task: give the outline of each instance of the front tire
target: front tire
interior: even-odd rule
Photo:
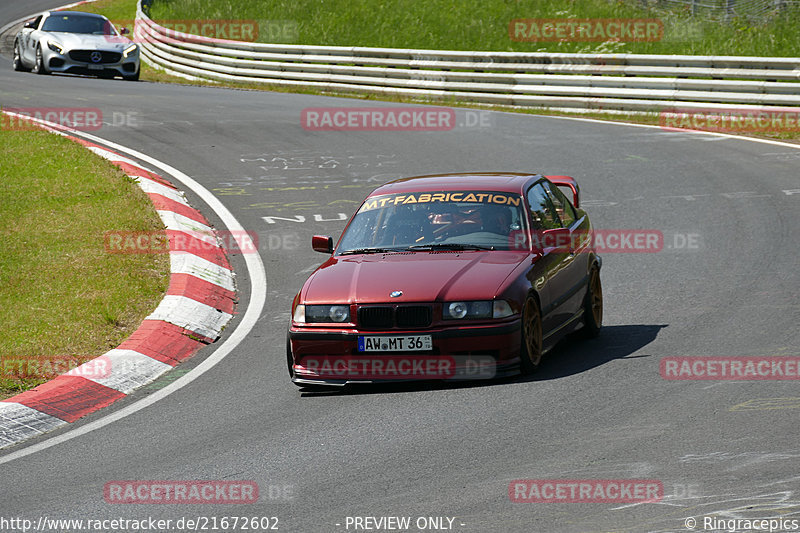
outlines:
[[[28,68],[26,68],[22,61],[21,57],[21,53],[19,47],[19,42],[15,41],[14,49],[13,64],[13,69],[16,71],[21,71],[25,72],[31,70]]]
[[[595,264],[590,271],[588,286],[583,305],[584,321],[585,324],[582,330],[585,338],[596,338],[599,334],[602,325],[603,313],[603,302],[602,285],[600,279],[599,269]]]
[[[41,45],[37,45],[36,52],[35,64],[33,69],[34,73],[42,75],[49,74],[45,66],[42,54]]]
[[[520,356],[520,366],[522,375],[529,375],[534,373],[539,369],[543,354],[543,342],[541,313],[538,303],[534,297],[530,296],[526,299],[523,310],[522,341]]]

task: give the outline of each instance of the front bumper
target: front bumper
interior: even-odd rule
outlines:
[[[49,49],[43,49],[43,59],[48,71],[55,73],[66,73],[98,76],[103,75],[132,76],[138,72],[140,67],[140,60],[138,51],[129,55],[128,57],[122,57],[119,61],[115,62],[93,63],[75,60],[71,58],[69,52],[61,54]]]
[[[415,330],[367,330],[290,327],[288,338],[292,381],[299,385],[325,385],[342,386],[353,383],[373,383],[428,380],[468,380],[489,379],[513,375],[519,372],[521,339],[520,318],[491,325],[452,326],[446,328]],[[359,352],[357,339],[361,336],[409,336],[430,334],[433,348],[429,351],[383,352]]]

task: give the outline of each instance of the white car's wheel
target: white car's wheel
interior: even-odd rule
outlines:
[[[29,71],[30,69],[25,67],[22,61],[21,56],[19,42],[15,41],[14,49],[13,62],[13,67],[15,71]]]
[[[35,63],[33,71],[37,74],[49,74],[44,64],[44,61],[42,55],[41,45],[38,45],[36,49],[36,54]]]

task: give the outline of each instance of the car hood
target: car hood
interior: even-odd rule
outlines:
[[[306,282],[301,298],[304,303],[391,303],[457,300],[472,300],[493,299],[511,274],[530,254],[511,251],[471,251],[467,252],[410,252],[333,257],[319,268]],[[395,291],[402,291],[402,296],[393,298],[389,295]]]
[[[78,49],[122,51],[133,42],[128,39],[121,36],[98,35],[58,32],[43,32],[43,35],[58,42],[64,46],[66,50]]]

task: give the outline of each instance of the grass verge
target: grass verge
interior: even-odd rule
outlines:
[[[0,259],[0,321],[4,333],[0,337],[0,400],[37,385],[115,347],[138,327],[142,319],[154,309],[165,294],[169,279],[169,255],[123,255],[106,253],[103,234],[107,231],[160,231],[164,227],[148,198],[131,179],[115,166],[68,139],[42,131],[13,131],[0,129],[0,240],[5,244]]]
[[[733,17],[727,21],[713,20],[706,16],[692,16],[683,9],[643,8],[638,1],[598,0],[458,0],[329,0],[153,0],[150,16],[155,20],[256,20],[260,28],[258,42],[295,42],[304,44],[406,48],[509,51],[600,52],[671,54],[783,56],[796,57],[800,54],[800,42],[797,38],[797,28],[800,24],[800,6],[788,7],[778,15],[760,20]],[[513,40],[509,34],[509,22],[516,19],[660,19],[664,31],[657,40],[633,42],[521,42]],[[294,26],[295,31],[279,31]]]

